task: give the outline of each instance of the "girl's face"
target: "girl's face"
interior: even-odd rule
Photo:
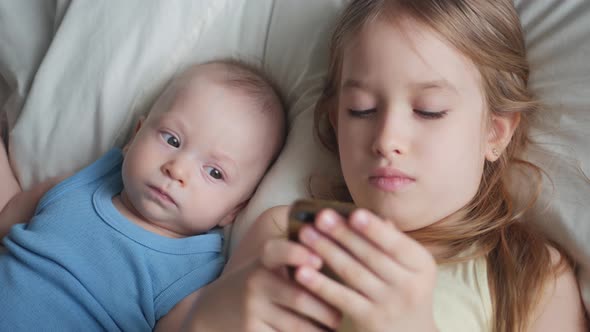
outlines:
[[[421,25],[405,19],[398,25],[377,21],[366,26],[345,48],[337,114],[331,114],[332,123],[336,129],[343,175],[353,198],[358,206],[367,208],[394,222],[401,230],[408,231],[419,229],[445,219],[471,201],[479,186],[488,147],[484,97],[481,90],[480,75],[475,65],[458,51],[446,43],[441,36]]]

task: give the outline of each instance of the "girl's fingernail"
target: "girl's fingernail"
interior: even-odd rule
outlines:
[[[317,267],[317,268],[321,267],[322,263],[322,262],[321,258],[315,255],[311,255],[309,258],[309,262],[313,267]]]
[[[309,282],[312,278],[312,273],[310,269],[304,267],[299,269],[296,275],[300,282]]]
[[[367,223],[369,222],[367,214],[364,212],[360,211],[355,214],[353,219],[351,220],[352,224],[358,228],[362,228],[369,224]]]
[[[336,223],[336,221],[335,216],[331,213],[324,213],[318,222],[319,222],[319,225],[320,229],[324,230],[328,230],[333,227]]]
[[[300,236],[301,236],[302,241],[305,243],[311,243],[318,239],[319,236],[317,232],[310,227],[305,227],[301,232]]]

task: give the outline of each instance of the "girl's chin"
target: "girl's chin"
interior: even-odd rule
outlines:
[[[393,223],[397,229],[406,232],[417,230],[426,226],[418,224],[419,218],[414,216],[417,214],[410,212],[412,211],[407,211],[407,208],[397,208],[392,204],[387,205],[385,204],[372,204],[374,205],[362,206],[358,206],[369,210],[384,220]]]

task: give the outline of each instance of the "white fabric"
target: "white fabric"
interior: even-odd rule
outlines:
[[[493,331],[492,326],[493,310],[487,275],[487,262],[482,256],[476,259],[454,264],[446,264],[438,266],[433,296],[433,313],[435,324],[439,332],[488,332]],[[341,324],[336,332],[363,332],[356,328],[350,317],[345,315]]]
[[[590,64],[590,1],[584,0],[555,1],[551,0],[516,0],[515,3],[520,14],[527,42],[528,55],[531,66],[531,87],[546,105],[534,127],[534,137],[549,154],[534,148],[530,150],[529,159],[547,171],[554,184],[554,190],[548,185],[540,201],[530,215],[531,219],[544,230],[549,237],[564,246],[579,264],[578,274],[586,311],[590,313],[590,205],[590,180],[584,177],[583,173],[590,177]]]
[[[85,165],[113,146],[124,143],[137,115],[144,113],[171,75],[189,64],[220,56],[239,55],[248,59],[260,59],[274,75],[287,94],[290,124],[288,140],[285,149],[232,230],[232,244],[237,243],[248,227],[264,209],[279,204],[289,204],[294,198],[308,195],[306,184],[310,173],[329,174],[337,169],[335,162],[313,138],[311,133],[312,111],[326,69],[328,37],[335,18],[346,0],[217,0],[213,1],[153,0],[58,1],[28,0],[24,1],[0,1],[0,105],[8,114],[11,131],[9,148],[14,167],[22,184],[27,187],[50,176]],[[563,157],[558,158],[532,151],[529,157],[550,173],[557,189],[547,200],[551,202],[550,209],[537,208],[533,214],[539,225],[554,239],[563,244],[580,264],[580,280],[587,309],[590,309],[590,229],[589,216],[590,187],[575,167],[590,173],[590,87],[590,0],[515,0],[525,29],[532,69],[532,87],[548,105],[536,125],[537,137],[545,143],[544,147],[560,153]]]

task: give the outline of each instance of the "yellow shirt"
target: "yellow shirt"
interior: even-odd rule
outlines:
[[[481,257],[461,263],[439,265],[434,293],[434,316],[435,322],[440,332],[481,332],[491,331],[492,304],[487,275],[487,264],[485,258]],[[363,332],[355,329],[351,322],[346,317],[337,332]]]

